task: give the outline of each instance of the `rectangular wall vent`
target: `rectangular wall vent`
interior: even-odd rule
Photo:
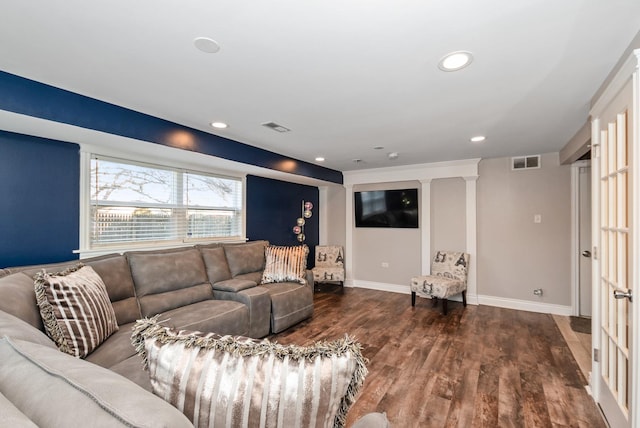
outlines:
[[[272,129],[278,132],[285,133],[283,132],[288,132],[291,130],[290,129],[278,124],[274,122],[266,122],[261,125]]]
[[[541,159],[540,155],[534,155],[530,156],[511,157],[511,169],[514,170],[533,169],[541,167]]]

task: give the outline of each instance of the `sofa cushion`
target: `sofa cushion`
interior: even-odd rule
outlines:
[[[132,252],[126,254],[130,265],[141,310],[143,316],[153,315],[190,304],[213,298],[213,293],[207,275],[205,266],[199,250],[194,248],[186,248],[147,252]]]
[[[39,330],[22,320],[6,312],[0,310],[0,337],[10,337],[39,344],[56,349],[57,349],[55,344],[43,331]]]
[[[43,271],[35,276],[35,290],[36,298],[47,333],[56,343],[60,350],[75,356],[83,358],[101,344],[105,339],[118,330],[117,320],[105,286],[100,277],[91,267],[80,264],[61,272],[52,274]]]
[[[0,310],[13,315],[23,320],[38,329],[44,332],[44,327],[37,304],[34,289],[34,282],[32,277],[22,272],[17,272],[0,278]]]
[[[261,240],[238,244],[231,244],[223,246],[229,267],[231,273],[233,277],[243,274],[262,271],[265,265],[265,248],[269,245],[268,241]]]
[[[191,427],[189,421],[177,410],[156,396],[112,371],[37,344],[6,338],[0,340],[0,392],[18,409],[38,426],[53,428],[75,426],[82,424],[103,427]]]
[[[155,319],[138,321],[134,331],[133,340],[148,368],[154,393],[176,406],[198,427],[217,426],[261,426],[269,427],[326,426],[344,427],[347,412],[364,381],[367,371],[360,344],[349,336],[333,342],[319,342],[311,346],[281,345],[265,340],[261,341],[247,338],[175,330],[159,325]]]
[[[118,254],[111,254],[105,256],[82,260],[85,265],[91,266],[102,279],[106,286],[119,325],[122,325],[133,322],[142,317],[135,293],[135,289],[129,265],[125,256]]]
[[[160,315],[160,319],[168,326],[178,329],[183,329],[198,330],[210,332],[216,332],[220,334],[245,335],[249,332],[249,310],[247,306],[239,302],[222,300],[206,300],[165,312]]]
[[[302,284],[306,284],[306,268],[309,249],[307,245],[300,245],[298,246],[270,246],[265,249],[266,261],[265,268],[262,277],[262,284],[293,281]]]
[[[137,353],[131,343],[131,334],[134,323],[130,323],[119,326],[119,330],[113,334],[102,343],[103,344],[86,356],[85,360],[106,368],[110,368]]]
[[[205,264],[207,273],[209,280],[212,284],[216,282],[227,280],[232,278],[232,276],[226,257],[224,248],[220,247],[211,248],[209,247],[199,247],[200,251]]]
[[[148,372],[144,369],[142,357],[138,353],[108,368],[112,371],[126,378],[152,393],[152,388]]]

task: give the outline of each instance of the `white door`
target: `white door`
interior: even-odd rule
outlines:
[[[627,77],[615,80],[615,87],[605,92],[592,111],[592,130],[593,208],[595,257],[594,270],[594,320],[593,345],[599,355],[594,360],[594,397],[602,409],[611,427],[621,428],[639,426],[636,392],[637,384],[637,354],[634,348],[637,344],[634,335],[639,320],[634,313],[634,303],[626,296],[633,292],[637,281],[637,273],[634,261],[637,250],[637,228],[638,208],[633,189],[638,187],[636,173],[640,160],[634,150],[638,124],[637,109],[634,105],[639,99],[633,95],[637,90],[637,60],[633,56],[628,62]]]
[[[579,242],[578,249],[579,253],[578,257],[579,263],[579,308],[578,315],[585,317],[591,317],[592,311],[592,266],[591,213],[591,166],[579,166],[579,211],[578,215],[579,227]]]

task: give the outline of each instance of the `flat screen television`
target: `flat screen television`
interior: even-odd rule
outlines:
[[[418,228],[418,189],[405,189],[362,191],[354,193],[355,203],[355,223],[356,227],[401,228]]]

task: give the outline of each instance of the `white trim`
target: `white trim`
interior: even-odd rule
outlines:
[[[477,304],[477,265],[476,261],[477,253],[477,194],[476,189],[478,176],[464,177],[466,188],[466,251],[469,255],[470,261],[467,274],[467,287],[468,303]]]
[[[369,289],[381,291],[398,293],[410,295],[410,285],[404,285],[384,283],[375,282],[371,281],[359,280],[351,280],[353,281],[345,282],[345,286],[349,287]]]
[[[445,178],[472,176],[478,176],[478,164],[481,158],[452,161],[390,167],[369,169],[343,172],[345,186],[349,185],[391,182]]]
[[[350,283],[353,277],[353,239],[354,217],[354,206],[353,185],[345,185],[346,192],[345,193],[345,259],[344,263],[345,267],[345,284]]]
[[[420,180],[421,186],[420,209],[420,223],[421,245],[421,275],[430,275],[431,247],[431,183],[432,179]]]
[[[636,49],[626,60],[621,66],[615,76],[611,81],[604,92],[597,101],[593,103],[590,113],[591,117],[599,117],[602,112],[606,109],[614,98],[629,81],[630,78],[638,67],[638,61],[640,57],[640,49]],[[592,138],[594,135],[592,132]]]
[[[329,214],[329,207],[328,198],[329,186],[318,186],[319,196],[319,202],[318,219],[319,237],[318,245],[329,245],[328,238],[329,224],[328,220]]]
[[[500,297],[482,295],[478,295],[477,300],[478,304],[483,305],[519,310],[542,313],[546,313],[567,316],[572,315],[572,310],[571,306],[560,305],[547,303],[541,303],[523,300]]]
[[[633,129],[633,140],[631,144],[633,153],[631,166],[633,186],[631,232],[632,248],[631,260],[638,262],[640,255],[640,191],[640,146],[640,49],[636,49],[633,56],[635,64],[633,75],[633,116],[631,121]],[[631,360],[630,364],[631,392],[630,402],[631,420],[631,427],[640,427],[640,307],[632,303],[633,310],[632,317],[632,334],[630,348]],[[636,295],[635,303],[640,296],[640,265],[631,262],[631,288]]]
[[[601,174],[600,169],[600,155],[601,151],[600,140],[600,119],[596,117],[592,121],[592,175],[592,255],[595,260],[599,260],[600,256],[600,178]],[[600,362],[593,359],[594,349],[600,349],[600,343],[602,336],[600,327],[601,323],[600,296],[599,289],[600,267],[600,261],[592,263],[592,334],[591,357],[592,366],[591,385],[592,395],[596,403],[600,402],[600,390],[601,386],[600,375],[601,371]]]

